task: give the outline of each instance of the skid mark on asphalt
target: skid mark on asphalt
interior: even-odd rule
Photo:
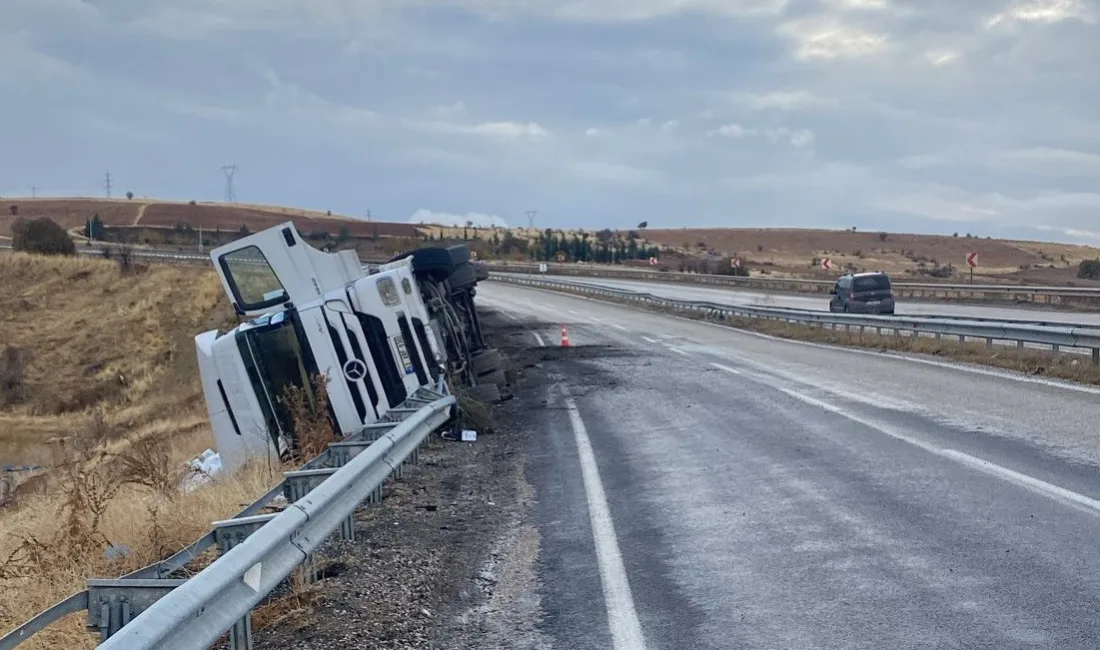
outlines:
[[[566,394],[564,401],[569,414],[579,456],[603,590],[614,650],[645,650],[645,643],[614,527],[595,456],[588,433],[578,408],[572,397]]]

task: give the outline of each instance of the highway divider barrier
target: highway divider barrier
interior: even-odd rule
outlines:
[[[1048,347],[1055,356],[1065,349],[1089,350],[1094,365],[1100,365],[1100,329],[1072,324],[934,317],[864,315],[784,308],[730,305],[696,301],[678,300],[642,293],[592,285],[563,282],[539,277],[522,277],[492,273],[489,280],[503,283],[584,295],[687,313],[702,314],[726,319],[735,318],[763,319],[836,329],[898,333],[907,332],[915,336],[927,334],[936,338],[955,337],[961,342],[983,339],[990,348],[998,341],[1013,343],[1021,350],[1030,345]]]
[[[567,264],[538,264],[489,262],[491,272],[539,275],[557,275],[722,287],[793,293],[829,293],[836,280],[729,276],[692,273],[647,271],[601,265]],[[1027,286],[1004,284],[961,284],[906,282],[891,282],[895,297],[922,300],[965,300],[1011,302],[1070,307],[1100,307],[1100,288],[1090,287]]]

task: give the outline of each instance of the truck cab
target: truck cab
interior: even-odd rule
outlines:
[[[304,242],[292,223],[288,222],[210,251],[212,260],[237,314],[252,318],[226,333],[206,332],[195,338],[203,386],[217,446],[227,467],[237,466],[250,456],[268,454],[284,458],[297,446],[285,391],[290,388],[304,389],[318,375],[326,377],[327,413],[337,431],[348,435],[375,421],[423,387],[435,387],[441,374],[430,328],[414,282],[403,282],[412,272],[396,267],[367,276],[353,250],[331,254],[316,250]],[[319,408],[311,399],[310,409]]]

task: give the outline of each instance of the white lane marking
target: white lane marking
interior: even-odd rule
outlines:
[[[669,345],[666,344],[666,347],[670,350],[681,355],[685,355],[685,357],[688,353],[681,349],[673,346]]]
[[[630,331],[625,327],[621,325],[615,324],[611,324],[611,326],[618,329],[622,331]]]
[[[712,362],[710,365],[717,368],[735,375],[739,375],[743,374],[742,371],[725,365]]]
[[[565,400],[577,446],[592,528],[613,646],[614,650],[645,650],[645,643],[622,558],[610,511],[589,436],[576,404],[570,396],[566,395]]]
[[[818,399],[787,388],[775,387],[780,391],[794,398],[841,416],[935,455],[952,460],[964,465],[984,472],[1048,497],[1086,507],[1094,513],[1100,513],[1100,500],[1095,499],[957,450],[946,448],[942,448],[901,433],[889,427],[846,412],[841,408]]]
[[[630,305],[623,305],[601,301],[596,298],[579,298],[594,302],[600,302],[611,307],[617,306],[630,311],[641,311],[651,316],[670,318],[690,323],[748,335],[767,340],[792,345],[801,345],[819,349],[905,361],[1017,382],[1042,385],[1047,387],[1095,395],[1100,395],[1100,388],[1058,380],[1019,374],[1004,370],[923,358],[917,356],[888,352],[883,352],[783,338],[754,331],[667,314],[655,314]],[[576,297],[544,289],[534,289],[543,293],[552,293],[561,297]]]
[[[575,315],[579,315],[579,312],[576,311],[571,309],[567,309],[568,312]]]
[[[646,341],[652,344],[657,344],[658,342],[657,340],[644,336],[640,337]]]
[[[544,340],[538,332],[532,332],[533,335],[537,342],[540,347],[546,347],[545,341]]]
[[[953,449],[943,449],[939,452],[944,456],[955,459],[964,464],[1012,482],[1036,492],[1064,500],[1100,512],[1100,501],[1027,475]]]
[[[601,319],[593,316],[589,316],[588,318],[593,321],[598,323],[602,323],[604,321]]]

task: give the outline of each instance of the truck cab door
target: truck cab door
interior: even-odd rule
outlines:
[[[354,251],[344,251],[334,254],[319,251],[305,242],[292,222],[287,222],[214,249],[210,255],[228,297],[238,314],[252,316],[263,314],[288,303],[299,305],[322,298],[327,291],[342,287],[363,275]]]

